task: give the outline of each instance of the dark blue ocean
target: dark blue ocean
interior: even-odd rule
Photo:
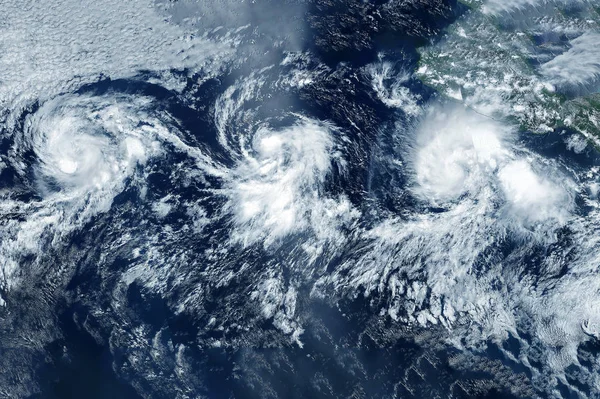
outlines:
[[[393,169],[390,158],[410,165],[411,133],[420,122],[403,109],[386,106],[374,92],[366,68],[384,59],[394,70],[411,76],[401,83],[420,108],[452,102],[412,75],[420,67],[420,48],[439,42],[453,23],[471,10],[457,1],[428,0],[407,2],[390,10],[389,1],[302,1],[303,14],[294,15],[298,3],[260,2],[243,19],[252,27],[237,61],[228,62],[215,72],[178,68],[167,71],[179,84],[179,90],[160,84],[163,74],[141,68],[133,77],[97,76],[96,80],[65,90],[56,98],[105,99],[108,105],[89,105],[91,120],[102,120],[104,109],[144,98],[143,112],[157,118],[130,122],[135,129],[154,131],[159,120],[169,127],[155,137],[167,150],[132,167],[108,206],[90,216],[81,209],[69,221],[74,227],[61,234],[44,229],[38,253],[19,255],[20,275],[26,282],[17,289],[1,288],[6,305],[0,308],[0,353],[6,373],[0,397],[65,398],[512,398],[523,397],[594,397],[594,388],[577,367],[594,367],[600,348],[596,339],[586,341],[577,348],[578,365],[567,366],[564,379],[545,380],[545,351],[534,338],[528,312],[516,330],[509,329],[502,341],[491,336],[471,348],[467,338],[450,339],[453,329],[441,323],[400,322],[413,309],[400,304],[398,320],[383,312],[395,301],[385,289],[367,289],[366,282],[350,288],[354,269],[370,260],[368,252],[377,243],[366,234],[389,219],[412,220],[410,214],[443,215],[453,209],[446,203],[425,203],[410,191],[415,182],[410,168]],[[241,243],[231,239],[239,228],[229,194],[238,188],[227,176],[242,177],[252,190],[255,175],[238,166],[246,155],[225,147],[218,121],[220,99],[250,76],[262,82],[248,89],[251,99],[240,90],[230,97],[245,99],[225,125],[231,147],[238,137],[269,129],[280,132],[306,118],[335,126],[331,134],[344,161],[331,167],[324,178],[297,184],[300,191],[312,193],[311,183],[318,182],[317,197],[344,198],[361,216],[339,224],[336,235],[308,256],[306,248],[315,242],[311,229],[289,229],[270,244],[271,234],[253,233]],[[555,241],[524,247],[523,238],[501,236],[475,257],[468,273],[482,280],[492,265],[502,265],[502,273],[532,282],[532,287],[553,287],[569,270],[569,249],[575,238],[568,225],[554,231]],[[526,154],[559,163],[561,171],[577,176],[600,162],[595,146],[572,152],[564,138],[574,132],[564,125],[540,136],[521,126],[514,140]],[[41,203],[82,184],[79,180],[44,179],[36,167],[37,146],[20,153],[23,169],[10,165],[0,170],[0,188],[23,203]],[[24,108],[10,128],[4,127],[0,151],[12,155],[18,145],[12,130],[27,131],[48,104],[41,101]],[[268,27],[271,19],[304,20],[301,38],[291,44]],[[294,69],[317,72],[308,85],[290,89],[282,79]],[[405,287],[420,287],[428,273],[398,270]],[[578,194],[573,196],[573,213],[583,218],[595,209]],[[434,308],[433,286],[424,285],[419,309]],[[548,271],[543,260],[561,253],[565,269]],[[208,165],[200,173],[201,154],[209,154],[215,169],[232,171],[210,175]],[[484,280],[492,288],[509,296],[508,282]],[[111,145],[118,141],[107,128],[94,133]],[[311,57],[283,63],[292,48]],[[459,331],[481,328],[476,323],[456,319]],[[28,218],[29,209],[20,214],[2,214],[3,222]],[[280,167],[307,159],[284,155]],[[427,262],[427,254],[406,260],[412,266]],[[389,257],[403,257],[401,241]],[[193,230],[191,218],[203,221],[202,230]],[[274,193],[270,201],[276,203],[286,192]],[[167,132],[176,132],[177,140],[167,141]],[[202,205],[200,217],[189,204]],[[279,219],[272,229],[288,227]],[[71,102],[54,109],[65,113]],[[393,284],[391,273],[380,284]],[[321,136],[305,136],[318,144]],[[502,215],[501,204],[490,205]],[[165,212],[156,203],[169,203]],[[274,286],[260,285],[272,278]]]

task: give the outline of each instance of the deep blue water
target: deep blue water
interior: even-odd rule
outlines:
[[[224,199],[212,197],[208,189],[218,181],[182,186],[170,177],[173,168],[186,162],[184,154],[171,157],[155,162],[148,177],[146,196],[129,187],[116,197],[109,212],[97,216],[71,236],[62,253],[49,253],[49,265],[67,261],[74,269],[52,310],[61,337],[48,344],[40,355],[32,359],[32,370],[42,389],[34,398],[173,398],[178,396],[167,383],[157,388],[139,377],[140,369],[129,364],[127,355],[132,350],[113,337],[111,321],[143,326],[154,333],[163,330],[161,339],[173,346],[184,345],[191,364],[187,382],[190,396],[214,398],[447,398],[512,398],[508,390],[489,384],[488,389],[475,389],[476,382],[494,380],[495,375],[476,365],[456,367],[451,360],[459,351],[440,346],[418,345],[412,337],[426,332],[383,322],[376,314],[378,296],[342,298],[336,303],[310,298],[310,281],[302,281],[297,285],[303,311],[303,347],[281,339],[270,321],[252,323],[253,331],[221,332],[205,328],[212,314],[235,320],[257,319],[258,310],[248,304],[249,287],[261,274],[261,267],[277,259],[288,259],[303,239],[302,234],[293,237],[272,254],[258,247],[241,249],[239,254],[229,254],[231,271],[248,262],[251,272],[237,275],[234,283],[226,287],[210,286],[200,313],[173,311],[173,305],[196,285],[208,284],[201,268],[189,269],[187,285],[174,287],[162,297],[133,282],[126,289],[126,309],[114,309],[111,303],[111,290],[132,261],[118,251],[101,261],[101,243],[110,242],[127,232],[135,240],[144,241],[144,231],[168,226],[176,230],[184,224],[186,214],[176,210],[161,220],[144,212],[152,201],[175,192],[181,199],[202,201],[210,216],[216,215]],[[410,121],[400,111],[387,108],[375,99],[366,81],[356,78],[356,70],[375,61],[382,51],[401,69],[415,70],[418,60],[417,47],[439,39],[445,27],[467,10],[456,2],[434,2],[448,11],[445,15],[436,14],[427,1],[407,7],[397,22],[378,16],[376,22],[366,19],[357,24],[348,22],[347,15],[373,14],[378,2],[367,3],[334,1],[312,3],[310,16],[313,20],[305,47],[332,69],[344,64],[345,72],[318,83],[318,90],[306,93],[278,93],[277,102],[261,105],[259,119],[295,111],[319,120],[328,120],[345,131],[356,150],[346,175],[334,171],[326,189],[332,193],[345,193],[356,208],[368,212],[371,206],[394,214],[417,205],[412,197],[402,194],[407,177],[390,172],[381,161],[397,150],[387,131]],[[105,78],[80,88],[77,93],[98,96],[116,92],[153,98],[157,106],[174,116],[187,144],[205,146],[222,164],[233,165],[235,161],[218,143],[211,106],[230,84],[248,72],[242,68],[233,68],[197,87],[191,77],[182,96],[147,81],[151,74],[142,72],[136,79],[116,80]],[[563,136],[558,132],[542,136],[523,135],[524,143],[545,156],[562,158],[570,166],[597,164],[599,155],[591,148],[581,155],[565,150]],[[206,250],[226,240],[226,221],[214,225],[210,240],[190,235],[176,243],[202,256]],[[510,371],[530,377],[529,370],[507,358],[492,341],[479,359],[498,360]],[[439,98],[436,92],[413,79],[405,85],[420,97],[421,105]],[[143,369],[143,373],[169,374],[177,368],[172,358]],[[0,176],[0,187],[15,187],[17,176],[5,168]],[[208,341],[216,337],[233,343],[229,348],[209,348]],[[506,341],[504,349],[519,355],[519,342],[513,338]],[[288,282],[300,279],[290,270],[282,270]],[[274,82],[281,71],[274,69],[264,74]],[[338,264],[334,261],[322,266],[325,271],[335,270]],[[367,226],[378,221],[375,215],[361,222]],[[338,32],[345,41],[336,42],[331,32]],[[565,387],[558,387],[566,398],[573,394]],[[95,314],[97,307],[106,310],[107,317]],[[537,264],[536,257],[544,254],[531,254],[532,268]],[[511,252],[513,243],[507,240],[505,251]],[[8,143],[1,142],[0,150],[8,149]],[[346,117],[352,113],[354,124]]]

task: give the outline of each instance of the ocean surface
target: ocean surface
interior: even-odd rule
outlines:
[[[588,0],[380,0],[299,0],[57,1],[0,0],[0,398],[600,398],[600,80],[600,2]]]

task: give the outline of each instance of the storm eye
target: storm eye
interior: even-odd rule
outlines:
[[[146,114],[143,108],[136,108],[134,102],[126,102],[124,98],[115,103],[106,98],[81,95],[65,95],[56,98],[42,105],[34,114],[29,116],[25,133],[37,158],[34,168],[41,189],[58,188],[61,193],[87,192],[97,190],[110,190],[132,172],[136,164],[144,162],[153,150],[152,139],[144,129],[135,123],[136,118],[142,117]]]

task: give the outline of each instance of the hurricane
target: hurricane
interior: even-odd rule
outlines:
[[[580,0],[328,0],[182,1],[2,1],[0,9],[0,398],[600,398],[600,72],[600,2]]]

